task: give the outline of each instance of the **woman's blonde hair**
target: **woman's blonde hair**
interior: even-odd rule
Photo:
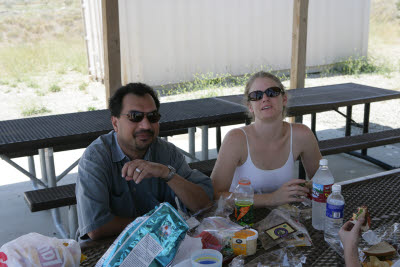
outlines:
[[[266,78],[271,80],[275,82],[277,85],[282,91],[282,95],[286,95],[286,91],[285,88],[279,78],[272,74],[268,72],[263,71],[259,71],[251,76],[247,82],[245,87],[244,94],[244,98],[243,100],[245,105],[248,106],[250,101],[248,100],[248,96],[250,89],[254,82],[257,78]],[[283,119],[286,115],[286,106],[284,106],[283,109]],[[248,116],[253,119],[253,114],[248,109]]]

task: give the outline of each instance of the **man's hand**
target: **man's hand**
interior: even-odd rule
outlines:
[[[122,169],[122,177],[126,179],[127,181],[132,180],[138,185],[142,180],[146,178],[157,177],[165,179],[168,175],[170,171],[168,167],[162,164],[151,162],[144,160],[139,159],[128,162],[124,165]]]

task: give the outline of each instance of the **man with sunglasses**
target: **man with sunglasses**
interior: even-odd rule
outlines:
[[[137,217],[146,213],[162,202],[168,202],[176,207],[175,197],[179,198],[180,205],[192,211],[196,211],[208,206],[213,197],[213,190],[210,178],[198,171],[190,169],[183,156],[174,145],[159,138],[160,103],[155,92],[150,86],[140,83],[131,83],[120,88],[109,100],[109,108],[111,112],[111,119],[114,130],[96,139],[85,151],[79,163],[78,176],[76,190],[79,227],[79,235],[82,239],[87,238],[86,234],[93,240],[118,234],[131,222]]]

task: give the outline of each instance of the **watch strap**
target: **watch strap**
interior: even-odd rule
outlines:
[[[169,182],[173,177],[176,173],[176,172],[175,168],[170,165],[167,165],[167,166],[170,171],[168,175],[165,180],[167,182]]]

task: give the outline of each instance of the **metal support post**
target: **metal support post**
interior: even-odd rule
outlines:
[[[78,227],[77,209],[76,205],[72,205],[70,206],[69,207],[68,213],[69,227],[69,238],[74,239],[75,239],[76,234]]]
[[[203,125],[205,126],[201,126],[202,132],[202,153],[201,160],[208,160],[208,125]]]
[[[45,183],[49,182],[48,181],[47,176],[46,165],[45,154],[44,149],[39,149],[39,155],[41,168],[42,180]]]
[[[54,163],[53,148],[45,148],[45,158],[47,175],[48,179],[48,183],[49,187],[55,187],[56,185],[56,177]],[[51,209],[51,212],[54,224],[60,234],[62,238],[68,238],[68,235],[61,221],[60,210],[59,208],[54,208],[56,209]]]
[[[36,172],[35,168],[34,157],[32,156],[28,156],[28,165],[29,173],[36,177]],[[34,189],[37,190],[38,188],[37,182],[34,180],[32,180],[32,184]]]
[[[316,137],[317,137],[316,132],[316,113],[312,113],[311,116],[311,129],[315,136]]]
[[[295,122],[298,123],[302,123],[303,121],[303,116],[299,115],[301,116],[295,116]]]
[[[189,141],[189,154],[191,154],[195,159],[195,128],[193,127],[189,128],[188,127]]]
[[[345,135],[346,136],[350,136],[351,134],[351,127],[352,111],[352,106],[347,106],[346,122]]]
[[[221,128],[222,127],[218,126],[216,128],[216,145],[217,153],[218,153],[221,146]]]
[[[364,115],[363,128],[363,132],[364,134],[369,132],[369,126],[370,108],[370,103],[366,103],[364,107]],[[367,155],[367,149],[362,149],[361,152],[362,155],[365,156]]]

